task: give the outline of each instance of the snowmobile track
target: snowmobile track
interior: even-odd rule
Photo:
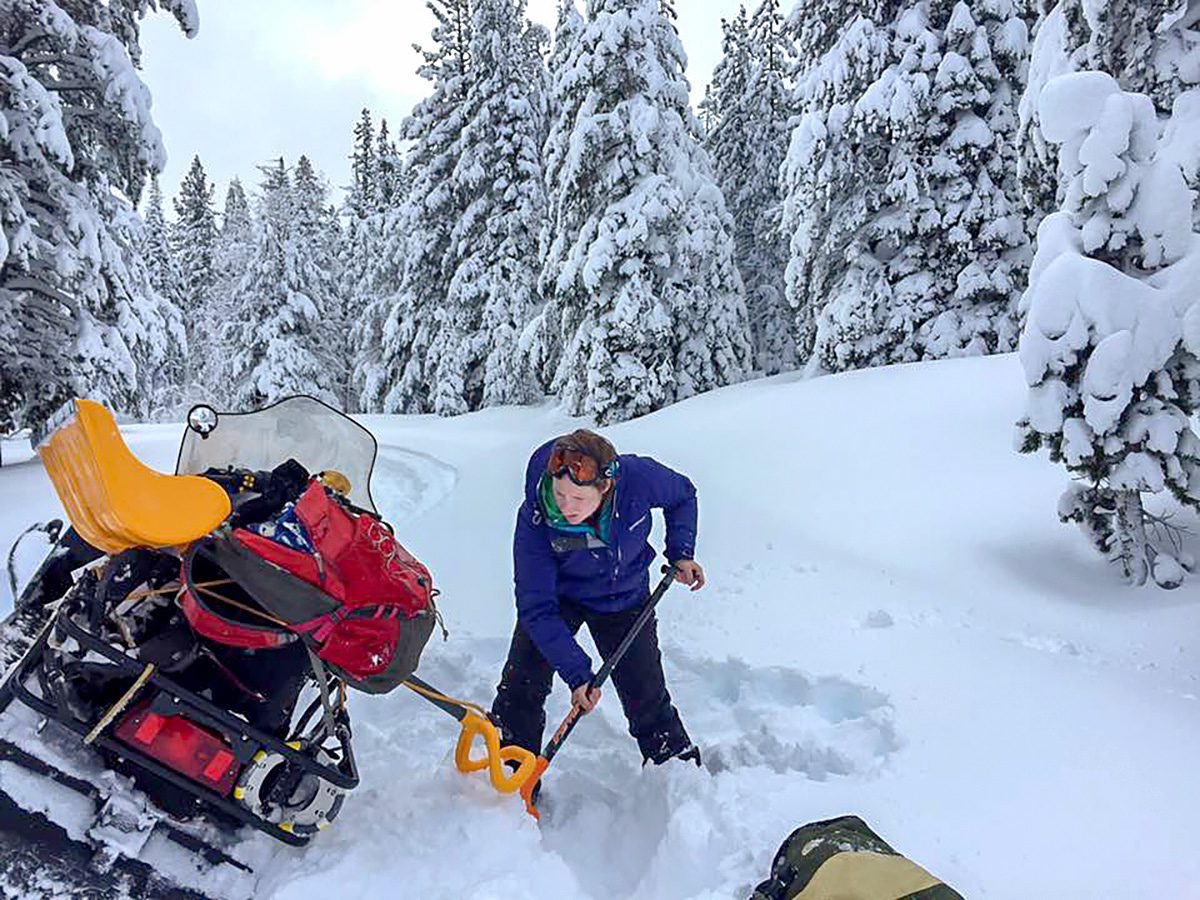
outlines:
[[[70,839],[64,830],[41,814],[25,811],[0,791],[0,897],[27,900],[59,900],[66,897],[82,900],[208,900],[205,895],[176,887],[166,882],[147,864],[123,858],[118,859],[107,873],[99,872],[91,865],[95,850]]]
[[[55,890],[45,896],[62,897],[63,881],[70,885],[67,896],[139,898],[168,898],[172,900],[204,900],[205,895],[175,886],[160,876],[145,862],[118,855],[106,874],[99,872],[91,864],[98,850],[88,844],[72,839],[64,829],[41,813],[24,809],[0,790],[0,889],[8,891],[14,878],[25,883],[17,884],[19,897],[40,897],[36,890],[41,882],[50,879]],[[16,765],[28,772],[68,788],[98,805],[102,797],[95,787],[40,760],[6,740],[0,739],[0,762]],[[160,822],[156,827],[163,836],[214,866],[224,862],[245,870],[244,865],[193,836]],[[88,892],[98,885],[108,892],[94,895]]]

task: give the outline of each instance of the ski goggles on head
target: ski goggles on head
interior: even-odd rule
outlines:
[[[615,461],[602,469],[598,460],[585,451],[569,445],[556,445],[553,449],[547,465],[547,473],[556,478],[566,474],[576,486],[590,486],[614,476],[616,469]]]

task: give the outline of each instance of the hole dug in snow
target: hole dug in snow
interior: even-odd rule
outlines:
[[[755,668],[737,659],[715,661],[668,650],[666,662],[669,687],[690,733],[703,750],[706,770],[675,763],[638,770],[636,752],[618,720],[589,722],[589,734],[557,759],[546,781],[541,823],[542,847],[558,856],[593,897],[683,898],[726,883],[745,868],[745,854],[756,845],[746,813],[761,801],[763,767],[778,774],[821,781],[831,777],[870,778],[898,746],[886,696],[877,690],[839,678],[811,678],[796,670],[780,667]]]

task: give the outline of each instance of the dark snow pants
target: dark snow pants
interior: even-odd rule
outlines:
[[[691,742],[666,687],[657,635],[656,618],[652,616],[610,676],[629,725],[629,732],[637,742],[644,760],[659,764],[689,749]],[[499,723],[505,744],[516,744],[539,754],[546,720],[545,702],[551,690],[554,670],[517,622],[491,713]],[[585,623],[602,657],[607,658],[613,653],[639,614],[640,607],[615,613],[600,613],[568,600],[561,600],[559,612],[573,635]]]

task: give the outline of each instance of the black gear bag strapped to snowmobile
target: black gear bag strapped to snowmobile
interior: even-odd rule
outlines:
[[[897,852],[881,838],[861,819],[854,815],[808,824],[797,829],[785,840],[774,857],[770,878],[758,885],[750,900],[915,900],[963,900],[962,896],[925,870]]]

